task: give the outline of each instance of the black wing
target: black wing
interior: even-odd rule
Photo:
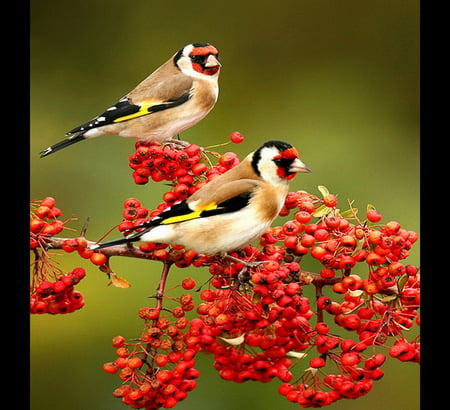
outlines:
[[[77,133],[83,133],[91,129],[110,124],[125,121],[145,115],[161,111],[181,105],[190,99],[191,96],[190,91],[181,95],[180,97],[163,102],[154,103],[156,101],[142,102],[134,105],[128,97],[124,97],[100,115],[89,121],[69,131],[66,135],[71,135]]]

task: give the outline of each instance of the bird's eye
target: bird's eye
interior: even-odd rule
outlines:
[[[191,61],[195,63],[201,64],[204,63],[205,59],[205,56],[199,55],[190,55]]]
[[[285,160],[281,158],[278,158],[273,160],[277,166],[283,166],[285,162]]]

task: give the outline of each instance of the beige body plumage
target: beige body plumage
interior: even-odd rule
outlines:
[[[215,105],[218,97],[218,79],[221,66],[219,62],[217,49],[208,43],[195,43],[186,46],[173,56],[116,103],[91,120],[75,128],[67,133],[67,138],[55,144],[41,152],[41,158],[82,140],[105,135],[116,135],[135,138],[144,141],[165,141],[194,125],[205,117]]]
[[[268,141],[255,151],[251,153],[237,166],[209,182],[187,199],[165,210],[158,216],[136,228],[146,228],[145,229],[114,241],[95,245],[90,249],[97,249],[119,244],[138,241],[166,243],[182,245],[199,253],[209,255],[222,254],[245,247],[263,234],[280,212],[289,189],[289,181],[299,172],[309,172],[308,168],[300,161],[297,151],[288,143],[281,141]]]

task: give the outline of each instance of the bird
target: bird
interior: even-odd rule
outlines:
[[[90,250],[96,250],[116,245],[127,244],[140,241],[180,245],[206,256],[225,256],[232,251],[238,251],[258,239],[270,226],[281,210],[289,190],[290,181],[297,173],[312,172],[300,159],[297,149],[287,142],[278,140],[268,140],[253,152],[249,153],[238,165],[210,181],[186,199],[172,205],[164,210],[157,216],[133,228],[134,232],[116,240],[92,245]]]
[[[40,152],[40,157],[44,157],[83,140],[104,135],[118,135],[124,137],[132,137],[145,142],[160,142],[170,140],[176,135],[194,125],[204,118],[212,109],[217,102],[219,90],[218,79],[221,67],[218,50],[212,45],[208,43],[193,43],[185,46],[141,82],[131,91],[102,113],[91,120],[76,127],[67,133],[65,139],[51,146]]]

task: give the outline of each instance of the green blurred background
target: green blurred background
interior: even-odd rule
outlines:
[[[345,209],[347,199],[353,199],[362,212],[370,202],[382,213],[385,221],[396,219],[407,229],[419,230],[419,0],[336,1],[312,0],[245,1],[155,1],[145,0],[31,1],[31,199],[54,196],[65,216],[76,215],[79,219],[71,224],[77,235],[87,216],[91,218],[87,237],[96,240],[120,220],[123,200],[132,196],[142,199],[147,207],[160,202],[164,184],[134,185],[126,157],[134,151],[133,142],[113,135],[83,142],[41,160],[38,152],[63,138],[65,132],[101,112],[116,101],[185,44],[201,41],[211,42],[219,49],[222,65],[219,101],[211,113],[200,123],[182,134],[182,138],[204,146],[226,141],[231,132],[238,130],[246,137],[245,143],[220,148],[220,152],[234,150],[242,157],[268,138],[284,139],[294,144],[313,173],[296,177],[291,187],[317,193],[317,185],[326,185]],[[160,263],[118,258],[111,260],[114,270],[133,284],[126,290],[106,286],[106,277],[92,265],[75,256],[65,254],[60,266],[68,271],[77,265],[88,268],[88,275],[79,286],[87,303],[79,312],[64,316],[32,316],[31,321],[31,409],[108,410],[127,408],[110,394],[119,384],[117,377],[102,372],[101,365],[116,358],[110,343],[112,336],[138,337],[143,326],[136,314],[138,307],[153,305],[147,297],[155,290]],[[222,380],[211,367],[212,358],[204,355],[197,361],[201,374],[198,387],[177,409],[298,409],[276,393],[277,383],[236,385]],[[342,400],[331,406],[332,410],[375,409],[419,409],[419,366],[391,360],[384,366],[385,378],[375,383],[371,394],[354,401]],[[207,276],[206,270],[172,270],[173,285],[182,277],[193,276],[200,282]],[[408,262],[419,265],[419,251],[412,251]]]

